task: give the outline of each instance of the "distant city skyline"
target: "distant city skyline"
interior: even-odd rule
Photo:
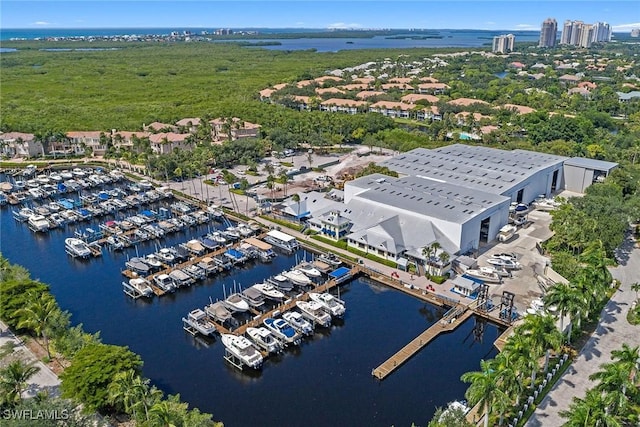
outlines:
[[[69,28],[261,28],[376,29],[380,28],[425,29],[464,29],[520,31],[539,31],[544,20],[550,17],[560,22],[567,20],[580,20],[586,22],[607,21],[614,31],[630,32],[634,28],[640,28],[640,17],[637,0],[606,1],[602,0],[532,1],[521,0],[483,1],[448,0],[439,2],[430,0],[386,1],[381,0],[319,1],[309,0],[287,1],[221,1],[207,0],[187,1],[165,0],[111,1],[3,0],[0,4],[0,27],[6,29]]]

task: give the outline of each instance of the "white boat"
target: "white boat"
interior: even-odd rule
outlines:
[[[313,325],[308,321],[298,312],[292,311],[288,311],[283,314],[282,317],[297,330],[297,331],[306,336],[309,336],[313,334]]]
[[[28,208],[21,208],[21,209],[17,211],[13,211],[13,215],[15,219],[21,222],[27,221],[30,217],[36,215],[36,214],[32,209]]]
[[[465,271],[464,276],[469,276],[469,277],[481,280],[487,283],[501,283],[502,280],[494,268],[490,267],[481,267],[477,269],[469,269]]]
[[[254,347],[248,339],[243,336],[238,336],[230,334],[222,334],[221,340],[226,349],[243,364],[254,369],[258,369],[262,366],[263,358],[259,351]]]
[[[193,278],[183,271],[179,269],[174,269],[168,274],[173,280],[178,287],[186,286],[190,286],[194,282]]]
[[[298,269],[294,269],[289,271],[283,272],[282,275],[295,284],[301,286],[306,286],[312,283],[310,278],[308,277]]]
[[[505,242],[511,239],[515,235],[517,231],[517,227],[513,225],[509,224],[507,224],[501,228],[497,236],[497,239],[501,242]]]
[[[335,267],[338,267],[342,265],[342,262],[335,254],[328,252],[319,256],[318,259],[320,261]]]
[[[159,269],[163,267],[163,265],[160,259],[158,258],[153,254],[148,254],[142,259],[144,263],[148,264],[151,268],[155,269]]]
[[[47,218],[43,215],[33,215],[28,218],[27,222],[30,229],[35,232],[46,232],[50,229],[50,224]]]
[[[209,304],[205,307],[205,311],[209,317],[222,323],[226,322],[232,318],[232,314],[219,300],[218,302]]]
[[[210,233],[208,236],[210,239],[219,244],[224,245],[227,241],[227,239],[223,237],[221,233],[217,231],[216,232]]]
[[[270,282],[280,289],[284,291],[289,291],[293,289],[293,283],[288,280],[288,278],[281,274],[278,275],[274,276],[273,277],[273,278],[269,280]]]
[[[298,308],[301,312],[302,316],[314,323],[325,327],[329,327],[331,323],[331,315],[325,311],[320,303],[316,301],[297,301],[296,304]]]
[[[176,286],[172,278],[167,274],[161,274],[154,277],[154,282],[162,291],[167,292],[172,292],[176,290]]]
[[[123,286],[126,294],[127,291],[132,292],[135,297],[140,296],[149,297],[153,297],[153,290],[148,280],[141,278],[132,278],[127,282],[123,282]]]
[[[191,252],[196,255],[201,255],[205,252],[205,248],[200,241],[196,239],[193,239],[184,244],[184,247]]]
[[[92,253],[87,243],[77,238],[66,238],[65,241],[65,251],[70,255],[75,258],[75,257],[82,258],[86,258],[90,257]]]
[[[454,401],[449,403],[447,409],[443,411],[439,418],[439,422],[444,422],[447,418],[449,416],[455,412],[461,412],[464,416],[472,409],[468,407],[466,401]]]
[[[159,259],[165,263],[170,264],[174,263],[175,262],[175,258],[174,254],[171,249],[167,248],[161,248],[156,254],[156,255]]]
[[[298,250],[299,244],[295,237],[289,235],[280,231],[276,230],[272,230],[267,233],[263,240],[269,243],[282,249],[289,251],[293,251]]]
[[[502,258],[489,258],[486,262],[494,266],[501,267],[507,270],[512,270],[520,268],[520,264],[516,261],[506,259]]]
[[[223,303],[226,308],[233,312],[245,312],[249,310],[249,304],[237,293],[233,293],[223,300]]]
[[[268,283],[261,283],[251,286],[261,292],[264,296],[273,300],[283,300],[286,296],[274,286]]]
[[[346,310],[345,307],[344,301],[340,300],[329,293],[324,293],[320,294],[318,293],[310,292],[309,297],[312,301],[316,301],[322,306],[324,310],[334,317],[343,317]]]
[[[125,266],[130,270],[135,272],[139,274],[149,274],[150,266],[144,262],[143,258],[134,257],[129,260],[125,262]]]
[[[304,274],[309,277],[321,277],[321,272],[311,264],[307,262],[304,262],[297,266],[298,271],[299,270]]]
[[[264,305],[264,294],[257,289],[253,287],[249,287],[241,292],[240,295],[249,305],[255,308],[260,307]]]
[[[286,345],[292,344],[297,346],[300,342],[301,336],[287,321],[281,318],[267,318],[263,320],[263,324],[281,341]]]
[[[279,353],[282,349],[282,345],[268,329],[264,327],[248,327],[246,331],[248,336],[256,345],[269,353]]]
[[[197,264],[197,266],[204,270],[207,274],[211,274],[217,271],[218,267],[213,258],[209,257],[203,257]]]
[[[199,333],[206,336],[212,336],[216,331],[216,327],[214,323],[209,319],[204,311],[200,309],[194,309],[188,313],[187,318],[182,318],[183,324],[184,329],[192,333],[198,332]]]

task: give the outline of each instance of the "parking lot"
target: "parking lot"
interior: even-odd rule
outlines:
[[[515,236],[506,242],[494,242],[480,248],[477,260],[479,266],[488,266],[487,260],[497,253],[512,253],[516,255],[520,268],[512,271],[512,277],[504,278],[501,284],[490,285],[490,296],[495,305],[499,305],[503,291],[514,293],[515,305],[519,314],[525,313],[532,301],[542,296],[544,290],[540,285],[540,280],[544,281],[543,277],[549,259],[542,256],[536,248],[536,244],[548,239],[553,233],[548,229],[552,219],[548,212],[533,210],[527,214],[529,224],[525,227],[520,226]]]

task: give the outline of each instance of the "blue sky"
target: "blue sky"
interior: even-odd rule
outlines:
[[[252,0],[228,1],[202,0],[198,1],[152,0],[127,1],[113,0],[94,1],[90,0],[62,1],[48,0],[1,0],[0,5],[0,28],[188,28],[221,28],[262,27],[285,28],[297,27],[312,28],[425,28],[430,29],[457,28],[501,30],[539,30],[541,22],[548,17],[554,17],[561,24],[566,19],[582,20],[586,22],[606,21],[614,26],[614,31],[628,31],[632,28],[640,28],[640,7],[637,0],[609,1],[598,0],[566,1],[543,0],[533,1],[515,0],[491,1],[477,0],[473,1],[453,0],[368,1],[364,0],[330,1],[299,0],[295,1]]]

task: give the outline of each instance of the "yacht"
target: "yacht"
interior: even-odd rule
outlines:
[[[507,270],[511,270],[520,268],[520,264],[516,261],[511,260],[503,258],[488,258],[487,263],[491,264],[491,265],[503,268]]]
[[[70,255],[75,258],[86,258],[90,257],[92,253],[87,243],[77,238],[66,238],[65,241],[65,251]]]
[[[482,282],[499,284],[502,280],[501,277],[494,268],[490,267],[481,267],[477,269],[470,269],[466,270],[463,276],[468,276],[473,279],[478,279],[484,281]]]
[[[27,223],[28,221],[28,226],[32,231],[37,232],[47,232],[50,227],[50,223],[44,215],[33,215],[28,218]]]
[[[258,369],[262,366],[263,358],[259,351],[254,347],[248,339],[243,336],[238,336],[230,334],[222,334],[221,341],[229,353],[238,359],[243,364],[254,369]]]
[[[207,275],[206,271],[198,266],[193,264],[187,266],[182,269],[185,273],[192,277],[195,280],[200,280],[204,279]]]
[[[335,254],[328,252],[319,256],[318,259],[320,261],[335,267],[338,267],[342,265],[342,262]]]
[[[161,248],[156,254],[157,257],[163,262],[167,264],[171,264],[175,261],[175,257],[173,251],[169,248]]]
[[[194,281],[194,279],[186,273],[180,269],[175,269],[169,273],[169,277],[171,277],[175,283],[177,287],[190,286]]]
[[[255,308],[260,307],[264,305],[264,294],[257,289],[252,286],[244,290],[240,294],[241,298],[245,300],[249,305]]]
[[[320,293],[309,292],[309,298],[313,301],[318,302],[323,308],[323,309],[334,317],[343,317],[345,312],[345,306],[344,301],[340,300],[329,293],[325,293],[319,294]]]
[[[293,283],[293,284],[301,286],[306,286],[312,283],[310,278],[306,276],[303,272],[297,269],[295,269],[288,271],[284,272],[281,274]]]
[[[153,280],[156,285],[160,289],[165,292],[172,292],[176,290],[176,286],[172,278],[167,274],[161,274],[156,276],[155,276]]]
[[[200,241],[196,239],[193,239],[184,244],[184,247],[191,252],[196,255],[201,255],[205,252],[205,248]]]
[[[153,295],[153,290],[151,286],[149,281],[143,278],[132,278],[127,282],[123,282],[123,287],[126,294],[127,291],[132,292],[137,296],[152,297]]]
[[[222,231],[222,234],[228,238],[229,239],[234,240],[238,240],[241,236],[237,228],[231,226]]]
[[[268,329],[264,327],[248,327],[246,331],[248,336],[256,345],[269,353],[277,353],[282,351],[282,345]]]
[[[28,208],[23,208],[21,209],[13,212],[14,219],[15,219],[20,222],[22,222],[26,221],[32,216],[36,215],[34,211],[32,209]]]
[[[194,309],[188,313],[187,318],[182,318],[183,324],[184,329],[192,333],[197,332],[205,336],[212,336],[216,331],[216,327],[214,323],[209,319],[204,311],[200,309]]]
[[[224,238],[220,232],[216,231],[217,232],[210,233],[208,236],[209,238],[220,245],[222,245],[226,244],[227,240],[228,239]]]
[[[323,310],[323,306],[319,302],[315,301],[297,301],[296,304],[302,315],[304,317],[308,320],[316,324],[320,325],[324,327],[329,327],[331,323],[331,315]]]
[[[283,314],[282,317],[297,330],[297,331],[306,336],[309,336],[313,334],[313,325],[302,316],[299,312],[293,311],[288,311]]]
[[[150,266],[144,262],[144,258],[134,257],[127,261],[126,260],[125,266],[130,270],[139,274],[148,274],[150,271]]]
[[[206,274],[211,274],[217,271],[218,267],[213,258],[209,257],[203,257],[197,264],[197,266],[204,270]]]
[[[223,303],[226,308],[233,312],[245,312],[249,310],[249,304],[241,297],[239,293],[233,293],[223,300]]]
[[[279,301],[285,298],[285,294],[278,290],[275,286],[268,283],[258,283],[260,284],[255,284],[252,288],[256,289],[262,293],[266,297],[270,299]]]
[[[218,302],[212,303],[205,307],[205,311],[209,317],[213,319],[222,323],[232,319],[232,313],[227,309],[225,307],[220,301],[216,301]]]
[[[293,283],[288,280],[284,275],[280,274],[275,276],[271,279],[269,279],[270,283],[271,283],[281,290],[286,291],[291,291],[293,288]]]
[[[499,232],[497,236],[497,239],[501,242],[505,242],[509,240],[513,237],[514,237],[517,231],[517,227],[511,224],[507,224],[502,227]]]
[[[281,341],[286,345],[292,344],[297,345],[299,344],[301,338],[298,332],[285,320],[281,318],[267,318],[263,320],[263,324]]]
[[[153,269],[160,269],[164,266],[163,265],[160,259],[154,254],[149,254],[142,258],[143,262]]]
[[[309,277],[321,277],[321,272],[310,263],[306,262],[302,262],[297,268],[299,270],[304,274]]]

